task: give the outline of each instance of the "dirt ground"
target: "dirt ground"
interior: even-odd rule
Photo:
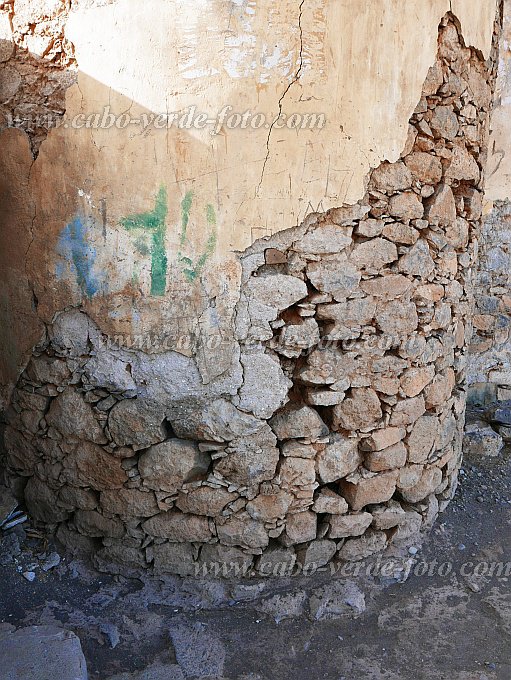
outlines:
[[[399,680],[434,679],[457,680],[509,680],[511,676],[511,452],[508,448],[498,457],[465,462],[458,494],[418,552],[410,551],[411,574],[403,583],[392,577],[341,577],[328,572],[283,579],[234,581],[167,578],[145,581],[96,573],[83,562],[61,554],[61,563],[46,572],[35,567],[36,578],[30,583],[22,574],[38,561],[33,557],[44,548],[39,541],[22,536],[21,553],[13,558],[5,537],[0,546],[2,588],[0,621],[17,626],[55,623],[75,632],[81,640],[91,680],[179,680],[186,678],[222,678],[230,680]],[[425,568],[432,574],[420,575]]]

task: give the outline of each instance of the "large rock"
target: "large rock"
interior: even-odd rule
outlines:
[[[499,455],[504,446],[504,441],[501,435],[496,432],[489,426],[485,426],[480,423],[472,423],[466,426],[463,442],[463,451],[466,456],[470,456],[474,461],[481,457],[495,457]]]
[[[241,486],[253,487],[263,481],[270,480],[274,477],[279,457],[279,451],[276,445],[277,439],[269,426],[265,424],[257,433],[233,440],[226,450],[227,455],[215,463],[214,469],[231,483]]]
[[[307,275],[309,279],[318,291],[331,294],[335,300],[341,301],[355,291],[358,287],[361,278],[361,274],[357,266],[347,261],[346,255],[339,255],[336,259],[311,262],[307,268]]]
[[[231,516],[224,522],[217,521],[216,523],[219,542],[227,546],[238,546],[257,551],[265,548],[268,544],[269,538],[262,522],[247,517]]]
[[[82,652],[79,638],[74,633],[48,624],[47,626],[35,626],[0,632],[0,666],[3,680],[87,680],[87,670],[85,658]]]
[[[297,562],[305,569],[317,569],[327,564],[333,557],[337,550],[337,546],[334,541],[323,539],[315,540],[297,551]]]
[[[215,516],[221,513],[225,506],[238,498],[238,494],[229,492],[225,487],[215,488],[208,486],[202,486],[185,493],[181,491],[175,505],[183,512],[198,515]]]
[[[317,515],[309,511],[295,513],[287,516],[286,521],[286,528],[285,532],[281,537],[282,543],[286,546],[303,543],[314,540],[317,534]]]
[[[79,443],[73,452],[66,456],[63,462],[64,466],[61,476],[62,481],[73,486],[84,487],[90,487],[98,491],[109,489],[120,489],[127,480],[126,472],[122,469],[120,460],[113,457],[100,447],[88,442]]]
[[[291,494],[281,490],[280,492],[270,495],[259,495],[253,500],[247,503],[246,509],[251,518],[257,520],[265,522],[270,522],[276,519],[284,518],[294,498]]]
[[[416,503],[421,501],[434,492],[441,482],[442,480],[442,471],[437,467],[431,467],[424,470],[418,482],[414,486],[401,490],[401,494],[404,500],[410,503]]]
[[[348,561],[355,561],[364,559],[376,553],[382,552],[386,546],[388,541],[385,533],[380,531],[368,530],[364,535],[359,538],[348,539],[344,544],[339,551],[339,558]]]
[[[56,398],[52,402],[46,417],[47,424],[57,429],[65,438],[88,440],[98,444],[105,444],[107,440],[102,428],[95,416],[90,404],[86,403],[81,393],[74,388],[68,387]]]
[[[162,406],[154,401],[140,398],[135,399],[126,399],[119,402],[113,407],[109,414],[108,425],[111,437],[118,446],[132,446],[136,451],[163,441],[167,437],[163,423],[165,416]]]
[[[308,295],[306,284],[301,279],[291,276],[279,274],[266,276],[251,277],[246,286],[247,295],[252,298],[263,304],[274,308],[279,312],[286,309]]]
[[[368,469],[374,472],[379,472],[399,468],[405,465],[407,458],[407,450],[403,442],[399,442],[385,449],[369,453],[365,456],[365,464]]]
[[[167,539],[173,542],[208,542],[213,536],[208,518],[201,516],[192,515],[174,511],[169,511],[158,514],[143,523],[142,527],[148,535]]]
[[[324,487],[316,497],[312,508],[313,512],[320,514],[324,514],[341,515],[347,513],[348,509],[348,505],[345,499],[327,487]]]
[[[436,138],[444,138],[450,141],[454,140],[458,132],[459,128],[458,119],[454,111],[452,106],[436,106],[433,111],[429,124]]]
[[[454,196],[451,187],[446,184],[440,184],[435,191],[432,197],[425,201],[425,218],[433,224],[437,224],[441,226],[448,226],[456,221],[456,206]]]
[[[187,440],[171,439],[165,442],[152,446],[144,453],[140,457],[138,465],[139,472],[146,487],[171,493],[177,492],[184,482],[194,481],[200,479],[206,475],[210,462],[209,456],[201,452],[195,443]]]
[[[352,227],[341,227],[335,224],[330,223],[326,223],[318,226],[304,235],[300,240],[293,243],[293,250],[307,254],[320,255],[337,254],[352,243]]]
[[[354,265],[357,269],[364,269],[374,271],[378,271],[387,265],[397,260],[398,256],[397,249],[394,243],[382,238],[376,238],[356,245],[350,257],[350,263]],[[419,214],[422,216],[422,209]]]
[[[100,351],[87,362],[84,367],[84,381],[89,386],[105,389],[111,392],[126,393],[133,396],[136,394],[137,387],[128,369],[128,360],[124,361],[111,352],[105,350]]]
[[[50,337],[52,346],[58,352],[73,357],[77,357],[86,354],[89,348],[89,337],[90,323],[88,317],[77,310],[71,310],[58,315],[50,328]]]
[[[388,501],[393,495],[396,489],[396,484],[398,477],[398,471],[389,471],[367,478],[360,477],[359,479],[352,481],[343,480],[341,483],[341,492],[348,502],[351,508],[355,511],[360,510],[367,505],[381,503]]]
[[[106,490],[101,492],[100,497],[100,504],[103,511],[112,514],[118,515],[124,519],[150,517],[158,513],[159,509],[153,492],[140,491],[136,489],[131,489],[124,488],[116,490]]]
[[[409,188],[412,184],[413,180],[412,174],[403,162],[400,161],[392,164],[386,162],[382,163],[372,172],[371,181],[377,190],[385,193],[387,192],[391,193]]]
[[[285,375],[279,362],[269,355],[262,352],[242,354],[241,361],[243,368],[243,382],[239,392],[239,399],[237,405],[241,410],[249,412],[259,418],[270,418],[277,409],[285,403],[289,389],[292,387],[292,383]]]
[[[294,439],[318,439],[328,434],[328,428],[322,420],[317,411],[308,406],[291,405],[273,417],[270,422],[270,426],[279,440]]]
[[[325,484],[337,481],[347,476],[356,470],[362,462],[363,458],[358,449],[358,440],[355,438],[348,438],[338,434],[331,435],[331,442],[322,450],[317,454],[317,469],[321,482]]]
[[[329,521],[330,527],[328,537],[336,539],[362,535],[371,524],[373,518],[372,513],[364,512],[347,515],[336,515],[331,517]]]
[[[118,519],[108,518],[96,511],[92,510],[76,510],[74,517],[74,525],[79,532],[90,537],[101,537],[122,538],[125,533],[125,528],[123,522]]]
[[[439,158],[430,154],[422,152],[414,152],[406,156],[405,163],[415,179],[424,184],[436,185],[442,179],[442,165]]]
[[[419,239],[410,249],[407,253],[400,258],[398,265],[399,270],[405,274],[426,278],[431,274],[435,266],[433,259],[431,256],[429,246],[425,240]]]
[[[403,193],[392,196],[389,205],[389,214],[399,219],[406,221],[422,218],[424,211],[424,207],[421,200],[414,192],[405,192]]]
[[[445,174],[446,179],[450,180],[467,181],[472,181],[476,183],[479,181],[480,173],[479,167],[473,156],[469,153],[465,147],[460,144],[454,144],[452,151],[452,156]]]
[[[26,506],[32,518],[39,521],[49,523],[54,523],[61,522],[67,519],[69,513],[57,505],[57,494],[43,481],[35,475],[28,480],[24,491]]]
[[[382,417],[381,403],[376,392],[370,388],[353,388],[350,397],[346,399],[340,404],[334,407],[333,412],[333,423],[334,427],[352,431],[376,426]]]
[[[439,430],[439,423],[438,418],[431,416],[422,416],[416,422],[406,442],[408,449],[408,462],[417,464],[425,462],[432,451],[437,439]]]

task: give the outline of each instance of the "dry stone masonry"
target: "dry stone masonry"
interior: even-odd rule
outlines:
[[[133,568],[193,575],[200,563],[235,562],[268,574],[262,564],[325,563],[332,559],[355,560],[406,546],[431,525],[455,493],[460,463],[466,394],[467,348],[471,332],[473,276],[482,206],[483,174],[496,59],[484,62],[476,51],[465,47],[453,17],[447,15],[440,28],[437,61],[429,71],[421,99],[410,120],[407,145],[397,163],[383,162],[369,177],[366,196],[359,204],[309,216],[301,226],[258,241],[240,256],[244,274],[235,327],[237,368],[204,385],[193,359],[171,351],[155,355],[111,345],[84,311],[72,308],[57,315],[44,341],[37,347],[15,390],[5,435],[8,479],[18,496],[23,497],[33,518],[55,532],[70,549],[92,552],[99,567],[116,561]]]

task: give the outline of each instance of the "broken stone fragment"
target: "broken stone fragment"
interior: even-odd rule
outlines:
[[[330,442],[317,454],[317,469],[321,482],[325,484],[337,481],[355,471],[362,462],[362,457],[358,449],[358,440],[355,438],[348,438],[335,433],[330,436]]]
[[[336,539],[362,535],[371,524],[373,518],[372,513],[364,512],[345,515],[335,515],[329,518],[329,530],[328,537]]]
[[[397,403],[394,408],[390,420],[390,426],[406,426],[415,422],[425,411],[425,404],[424,397],[421,395],[416,397],[402,400]]]
[[[285,442],[282,446],[282,455],[287,457],[288,456],[302,458],[315,458],[318,451],[317,446],[310,444],[304,444],[300,442],[291,440]]]
[[[240,486],[254,487],[262,482],[273,478],[279,458],[279,451],[276,445],[277,441],[275,435],[266,423],[257,433],[238,438],[232,441],[226,450],[227,455],[214,464],[214,471],[221,475],[231,483]]]
[[[367,505],[381,503],[388,501],[393,495],[396,489],[396,485],[399,474],[397,470],[384,472],[368,478],[359,477],[355,482],[350,476],[350,481],[345,480],[341,481],[341,491],[352,509],[356,511],[360,510]]]
[[[380,472],[385,470],[389,470],[402,467],[406,463],[407,457],[407,450],[405,446],[401,441],[382,450],[369,453],[365,456],[364,464],[371,472]]]
[[[332,490],[325,486],[315,498],[312,508],[312,511],[320,514],[328,513],[326,514],[338,515],[345,514],[348,510],[348,505],[345,499],[337,494]]]
[[[105,444],[107,440],[102,428],[95,416],[90,404],[86,403],[81,393],[76,388],[68,387],[53,401],[46,416],[47,423],[56,429],[64,436],[68,438],[88,440],[98,444]]]
[[[347,398],[340,404],[333,409],[333,427],[353,431],[376,426],[382,417],[381,403],[376,392],[370,388],[353,388],[351,392],[351,396]]]
[[[58,505],[67,510],[72,511],[76,509],[91,510],[96,509],[99,504],[99,498],[97,493],[89,489],[72,487],[72,486],[65,485],[58,491]]]
[[[165,416],[162,406],[154,401],[141,398],[126,399],[119,402],[109,411],[108,424],[109,432],[116,446],[132,446],[136,451],[163,441],[167,437],[163,423]]]
[[[385,532],[368,529],[364,535],[359,538],[348,539],[341,548],[338,553],[341,560],[354,561],[364,559],[374,554],[384,550],[388,542]]]
[[[217,399],[203,405],[196,404],[191,406],[191,410],[200,418],[196,428],[198,438],[220,442],[228,442],[242,436],[249,436],[256,433],[263,426],[263,422],[259,419],[238,409],[231,403],[225,399]],[[176,420],[173,416],[172,422],[175,427]],[[188,420],[183,412],[183,420]]]
[[[463,442],[463,453],[468,456],[473,460],[476,460],[486,456],[491,457],[495,457],[499,455],[504,445],[504,441],[501,435],[496,432],[492,428],[481,423],[473,423],[466,426]]]
[[[138,464],[138,469],[145,486],[151,489],[167,491],[171,493],[177,492],[184,482],[188,482],[198,480],[206,475],[210,462],[209,456],[205,453],[200,452],[196,443],[187,440],[171,439],[165,442],[152,446],[144,453],[140,457]]]
[[[376,529],[383,530],[387,530],[396,526],[405,519],[405,512],[399,503],[391,500],[388,504],[388,507],[382,506],[384,507],[377,508],[372,511],[372,518],[373,516],[372,524]]]
[[[452,141],[458,133],[459,128],[458,119],[454,111],[452,106],[436,106],[433,111],[429,124],[436,138],[443,138]]]
[[[290,405],[273,417],[270,421],[270,425],[279,440],[294,439],[308,439],[312,440],[321,438],[328,434],[328,428],[322,420],[317,411],[308,406]]]
[[[368,219],[360,222],[357,227],[356,231],[358,235],[367,237],[372,238],[381,234],[385,226],[385,222],[382,220],[372,219]]]
[[[345,392],[341,392],[332,390],[318,390],[308,389],[306,393],[306,399],[309,404],[313,406],[333,406],[342,402],[345,396]]]
[[[315,483],[316,479],[315,462],[311,459],[287,457],[282,462],[280,466],[279,475],[283,487],[306,486]]]
[[[229,492],[228,490],[222,487],[218,488],[213,488],[209,486],[201,486],[186,492],[181,491],[176,501],[176,505],[182,512],[197,515],[215,516],[221,513],[224,507],[238,498],[238,494]]]
[[[64,359],[59,359],[55,357],[51,357],[46,355],[32,358],[27,368],[27,374],[30,379],[36,383],[57,385],[61,386],[66,384],[70,377],[71,373],[67,363]]]
[[[418,230],[408,225],[398,222],[394,222],[387,225],[383,231],[383,236],[387,239],[395,243],[407,245],[413,245],[418,239],[420,234]]]
[[[93,356],[84,366],[84,383],[88,386],[105,389],[111,392],[126,393],[130,396],[135,396],[137,391],[137,387],[128,369],[128,363],[115,356],[112,352],[106,351],[99,351],[97,355]]]
[[[217,519],[216,524],[218,538],[222,544],[229,546],[238,546],[249,549],[259,551],[268,545],[269,538],[262,522],[246,517],[231,516],[224,521]]]
[[[207,517],[188,514],[171,510],[171,511],[160,513],[143,522],[142,528],[148,535],[167,539],[173,542],[208,542],[213,536],[209,521]]]

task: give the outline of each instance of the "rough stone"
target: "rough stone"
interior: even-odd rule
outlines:
[[[348,616],[352,617],[363,613],[366,609],[365,598],[364,594],[354,582],[350,581],[335,581],[320,588],[314,590],[310,598],[310,602],[309,606],[310,616],[313,620],[332,620]]]
[[[406,430],[401,427],[387,427],[375,431],[369,436],[363,439],[361,445],[361,449],[364,451],[380,451],[401,441],[406,436]]]
[[[78,310],[70,310],[70,311],[59,314],[53,322],[50,333],[51,344],[57,351],[67,356],[76,357],[86,354],[89,346],[89,335],[90,323],[88,317]]]
[[[406,442],[408,449],[408,462],[416,464],[425,462],[432,451],[437,439],[439,431],[439,423],[438,418],[426,415],[419,418],[416,422]]]
[[[158,513],[159,509],[153,492],[145,492],[134,489],[129,489],[123,488],[116,490],[106,490],[101,492],[100,497],[100,506],[106,513],[118,515],[124,519],[149,517]]]
[[[374,271],[378,271],[387,265],[397,260],[398,256],[396,245],[387,240],[382,238],[376,238],[356,245],[350,257],[350,263],[358,269],[364,269]]]
[[[452,106],[436,106],[430,119],[429,124],[436,138],[444,138],[450,141],[454,140],[454,139],[458,133],[459,127],[458,120]],[[439,177],[436,181],[439,181]]]
[[[426,278],[433,270],[435,265],[430,253],[429,246],[425,240],[420,239],[407,253],[400,258],[398,265],[400,271],[409,275],[422,277]]]
[[[362,535],[371,524],[373,519],[372,513],[367,512],[345,515],[335,515],[329,518],[329,530],[328,537],[336,539]]]
[[[401,386],[404,393],[407,397],[415,397],[421,393],[424,389],[433,379],[435,374],[435,370],[433,366],[425,366],[427,367],[415,368],[411,368],[405,371],[401,379]]]
[[[370,453],[365,456],[365,466],[370,470],[374,472],[378,472],[402,467],[406,463],[407,457],[407,450],[405,446],[401,441],[385,449]]]
[[[238,495],[230,492],[223,488],[214,488],[207,486],[202,486],[196,489],[192,489],[186,493],[180,492],[178,499],[176,501],[176,506],[183,512],[198,515],[215,516],[221,513],[225,506],[236,499]]]
[[[68,516],[68,512],[57,505],[57,494],[43,481],[34,474],[28,481],[25,487],[24,494],[28,511],[33,519],[43,522],[53,523],[65,521]]]
[[[371,180],[377,190],[385,193],[390,191],[390,193],[403,190],[409,188],[412,184],[413,179],[410,171],[403,162],[392,163],[392,164],[384,162],[372,172]]]
[[[399,471],[390,471],[381,473],[373,477],[367,478],[360,477],[356,482],[345,480],[341,481],[341,491],[351,508],[355,511],[359,511],[367,505],[385,502],[391,498],[395,492]]]
[[[414,485],[405,489],[401,489],[401,494],[404,500],[410,503],[416,503],[422,500],[435,491],[442,480],[442,472],[438,467],[425,468],[417,484]]]
[[[316,538],[317,530],[317,515],[309,511],[305,511],[289,515],[286,520],[286,527],[285,534],[282,535],[281,539],[284,545],[288,546],[312,541]]]
[[[136,451],[163,441],[167,437],[163,424],[165,416],[162,407],[155,402],[140,398],[123,400],[117,403],[109,413],[108,424],[111,437],[117,446],[132,446]]]
[[[297,561],[304,569],[319,568],[327,564],[333,557],[337,550],[337,546],[334,541],[322,539],[312,541],[306,546],[297,550]]]
[[[154,569],[156,573],[168,573],[177,574],[184,577],[196,575],[196,564],[194,561],[194,555],[193,548],[190,544],[184,543],[162,543],[154,546],[153,550],[154,560]]]
[[[167,539],[173,542],[208,542],[212,537],[212,533],[208,519],[203,516],[192,515],[174,511],[168,511],[156,515],[145,521],[141,526],[148,535]]]
[[[322,420],[317,411],[308,406],[291,405],[281,412],[275,415],[270,421],[270,425],[279,440],[294,439],[318,439],[328,434],[328,428]]]
[[[217,532],[220,542],[228,546],[238,546],[245,548],[258,550],[263,549],[268,545],[269,539],[268,535],[262,523],[256,520],[235,516],[231,516],[224,522],[220,523],[217,519]]]
[[[351,396],[347,398],[339,405],[334,407],[333,412],[333,422],[334,428],[341,428],[352,431],[370,427],[377,425],[382,416],[381,404],[376,392],[372,389],[368,388],[354,388],[351,392]]]
[[[307,296],[307,286],[303,281],[295,277],[279,274],[267,276],[252,277],[247,286],[247,295],[270,307],[276,308],[279,312],[288,308],[300,300]]]
[[[81,393],[76,389],[68,387],[52,402],[46,417],[47,424],[54,427],[65,437],[68,438],[88,440],[98,444],[103,444],[107,442],[105,435],[98,421],[95,417],[91,405],[86,403]]]
[[[279,493],[271,495],[259,495],[253,500],[247,503],[246,509],[251,518],[257,520],[265,522],[269,522],[273,520],[285,517],[286,514],[293,500],[293,496],[285,491],[280,491]]]
[[[460,144],[454,144],[450,162],[445,174],[446,180],[471,181],[478,182],[480,175],[479,167],[473,156],[469,153],[465,147]]]
[[[190,624],[183,621],[173,620],[170,627],[170,635],[175,652],[177,661],[184,673],[185,677],[202,678],[220,678],[224,676],[225,649],[222,643],[210,632],[206,628],[204,624],[197,622]]]
[[[201,479],[206,475],[211,460],[208,455],[200,451],[196,443],[190,441],[178,439],[171,439],[165,442],[152,446],[144,453],[140,457],[138,464],[138,469],[145,486],[152,489],[167,491],[171,493],[176,493],[183,483]]]
[[[446,184],[440,184],[435,191],[432,197],[425,202],[425,217],[430,223],[445,226],[452,224],[456,221],[456,206],[453,193],[451,187]]]
[[[314,255],[321,255],[336,254],[351,244],[352,227],[341,227],[335,224],[326,223],[318,226],[293,244],[293,250]]]
[[[424,207],[419,197],[414,192],[405,192],[391,197],[389,205],[389,214],[400,219],[406,220],[421,219],[424,213]]]
[[[348,512],[348,505],[345,499],[327,487],[325,487],[315,498],[312,508],[313,511],[319,514],[324,514],[341,515]]]
[[[120,538],[124,536],[125,532],[124,524],[118,519],[111,519],[94,510],[77,510],[74,515],[74,525],[79,532],[87,536],[94,537],[102,537],[106,536],[114,538]]]
[[[241,410],[249,412],[259,418],[270,418],[277,409],[287,401],[287,395],[292,383],[284,374],[279,362],[264,352],[242,354],[241,359],[244,377],[242,386],[239,391],[239,401],[238,406]]]
[[[4,680],[47,680],[52,677],[61,680],[88,680],[86,661],[82,651],[79,638],[72,632],[50,625],[44,626],[33,626],[16,630],[4,631],[0,633],[0,663]]]
[[[466,426],[463,442],[463,451],[465,455],[471,457],[474,461],[481,457],[495,457],[499,455],[504,446],[504,442],[502,436],[496,432],[489,426],[482,426],[476,423]]]
[[[361,279],[361,273],[355,265],[347,260],[346,256],[340,256],[334,259],[310,263],[307,268],[307,275],[309,279],[318,291],[331,294],[335,300],[341,301],[352,293],[357,289]]]
[[[408,334],[414,331],[418,325],[418,317],[416,307],[412,302],[406,302],[398,300],[388,302],[379,309],[376,314],[376,321],[379,329],[389,334],[398,336]]]
[[[127,476],[121,465],[121,461],[116,459],[99,446],[88,442],[82,442],[64,459],[64,468],[61,477],[64,482],[74,486],[91,488],[98,491],[109,489],[120,489],[127,480]]]
[[[376,553],[383,551],[387,544],[387,538],[384,532],[369,529],[364,535],[359,538],[348,539],[344,544],[339,551],[339,558],[343,560],[352,561],[356,561],[367,558]]]
[[[272,479],[275,474],[280,452],[276,446],[277,438],[266,423],[256,434],[233,440],[226,450],[227,455],[214,464],[215,471],[234,484],[252,487],[264,481]]]
[[[339,434],[335,434],[330,436],[330,442],[317,454],[317,471],[321,481],[324,484],[335,482],[347,476],[351,473],[355,471],[362,462],[362,456],[358,449],[358,440],[355,438],[348,438]]]
[[[422,152],[414,152],[405,157],[405,164],[411,172],[414,179],[424,184],[435,185],[441,181],[442,175],[442,164],[438,158],[430,154]]]

